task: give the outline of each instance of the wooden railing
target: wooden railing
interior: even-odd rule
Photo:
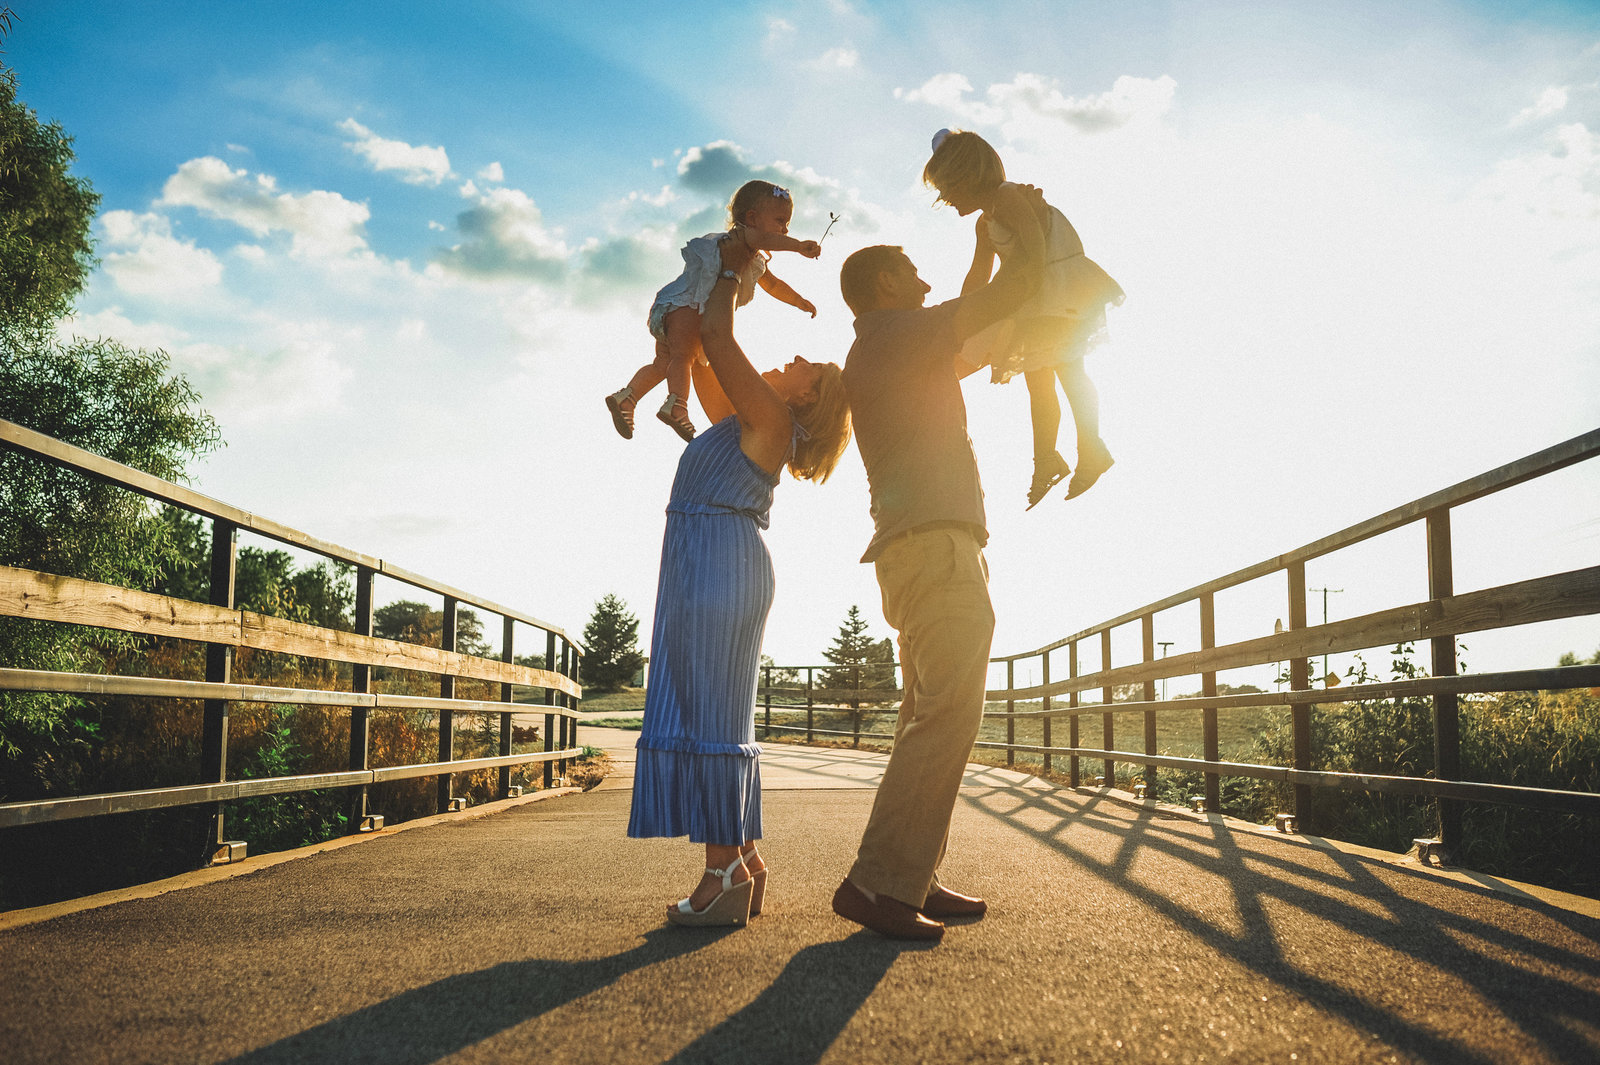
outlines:
[[[1302,832],[1315,826],[1313,790],[1321,787],[1422,795],[1439,801],[1441,844],[1446,851],[1459,851],[1463,801],[1520,805],[1600,816],[1600,794],[1461,780],[1458,695],[1600,687],[1600,666],[1588,665],[1457,675],[1457,635],[1600,613],[1600,565],[1577,569],[1458,595],[1454,591],[1450,520],[1452,509],[1600,455],[1600,428],[1391,510],[1299,548],[1120,615],[1034,650],[993,658],[991,666],[1005,669],[1006,685],[988,692],[989,704],[1004,703],[1007,710],[984,715],[1007,724],[1007,742],[980,741],[978,748],[1006,751],[1008,764],[1022,751],[1039,756],[1048,770],[1054,758],[1066,758],[1071,786],[1083,784],[1081,759],[1102,761],[1102,782],[1114,783],[1118,761],[1143,765],[1145,787],[1154,788],[1157,766],[1204,773],[1204,809],[1219,811],[1221,778],[1239,776],[1285,782],[1294,788],[1294,816]],[[1312,770],[1312,719],[1318,705],[1368,700],[1429,697],[1434,716],[1435,776],[1425,778]],[[1428,600],[1316,626],[1308,623],[1306,563],[1416,522],[1425,526]],[[819,689],[811,682],[818,667],[768,667],[758,694],[757,718],[769,732],[797,732],[883,742],[893,735],[862,731],[858,715],[850,732],[815,727],[816,710],[899,699],[896,689]],[[1293,764],[1277,766],[1219,760],[1218,714],[1236,708],[1289,705],[1293,737]],[[1429,643],[1431,676],[1313,689],[1309,658],[1416,642]],[[1216,644],[1215,599],[1218,593],[1275,574],[1285,581],[1288,624],[1284,631],[1220,646]],[[1157,754],[1157,714],[1196,710],[1202,712],[1202,759]],[[1158,658],[1153,624],[1158,613],[1198,604],[1197,651]],[[1218,695],[1217,672],[1287,662],[1288,691]],[[1119,749],[1113,719],[1127,712],[1143,713],[1143,751]],[[1113,630],[1132,624],[1140,626],[1142,658],[1113,665]],[[1199,697],[1157,699],[1158,680],[1197,675],[1202,683]],[[1016,744],[1015,723],[1029,718],[1041,721],[1041,744]],[[1101,746],[1086,746],[1080,734],[1080,718],[1101,718]],[[773,724],[772,710],[807,710],[806,725]],[[1080,674],[1079,648],[1098,645],[1100,668]],[[1015,685],[1019,664],[1037,667],[1040,684]],[[1058,651],[1067,657],[1067,677],[1051,677],[1051,658]],[[1114,691],[1139,684],[1143,698],[1115,702]],[[1067,745],[1053,745],[1052,724],[1066,718]],[[807,675],[806,684],[774,683],[774,673],[786,670],[790,678]],[[1018,711],[1018,702],[1038,701],[1041,709]],[[1099,689],[1099,701],[1084,704],[1082,696]]]
[[[223,803],[233,800],[330,788],[351,788],[349,824],[352,831],[381,827],[382,816],[368,812],[368,785],[403,779],[436,776],[440,812],[464,803],[453,795],[454,774],[496,768],[500,796],[513,794],[512,769],[543,762],[546,787],[580,751],[576,733],[580,644],[559,627],[371,557],[325,541],[1,419],[0,445],[211,520],[209,603],[0,565],[0,615],[44,623],[65,623],[204,643],[207,649],[205,680],[76,674],[21,668],[0,668],[0,690],[204,700],[201,758],[195,783],[181,786],[0,803],[0,829],[35,823],[196,804],[215,804],[207,832],[206,859],[227,860],[241,856],[244,844],[226,839]],[[240,529],[355,568],[353,633],[235,608],[236,539]],[[237,702],[349,708],[349,768],[319,774],[228,780],[229,704]],[[441,647],[373,637],[374,585],[377,575],[444,597]],[[350,664],[350,691],[233,684],[234,653],[241,647]],[[371,762],[371,714],[387,708],[437,714],[438,761],[374,768]],[[464,606],[499,616],[503,622],[500,660],[457,652],[457,611]],[[455,718],[466,713],[498,717],[498,755],[471,759],[454,759]],[[373,666],[418,671],[439,676],[438,698],[373,692]],[[518,623],[543,632],[545,669],[515,664],[513,632]],[[513,754],[514,718],[543,716],[543,750]],[[455,698],[457,678],[500,683],[500,701]],[[513,686],[542,689],[543,703],[514,702]]]

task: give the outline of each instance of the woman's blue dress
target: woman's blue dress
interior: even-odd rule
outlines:
[[[754,707],[763,631],[774,593],[774,571],[760,530],[767,528],[775,475],[766,473],[741,451],[739,419],[730,416],[694,438],[683,451],[669,501],[653,627],[647,693],[635,771],[629,837],[689,837],[692,842],[733,845],[761,837],[759,748],[754,741]]]

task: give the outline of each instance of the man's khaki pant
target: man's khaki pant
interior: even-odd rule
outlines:
[[[944,852],[952,812],[983,714],[994,617],[988,591],[988,572],[980,547],[967,531],[957,528],[937,528],[908,534],[892,542],[875,562],[886,620],[897,630],[905,693],[899,713],[894,746],[849,878],[858,886],[921,907],[931,886]]]

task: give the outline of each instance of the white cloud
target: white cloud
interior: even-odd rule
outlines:
[[[412,184],[437,186],[450,175],[450,165],[446,151],[442,147],[413,146],[401,141],[388,139],[379,136],[353,119],[345,119],[338,127],[358,139],[346,146],[366,159],[377,172],[398,171],[403,181]]]
[[[565,273],[568,249],[558,233],[546,227],[540,209],[524,191],[510,188],[495,188],[481,192],[468,182],[462,193],[476,201],[475,205],[457,216],[457,227],[464,240],[438,255],[438,261],[455,271],[479,277],[516,277],[556,282]]]
[[[156,206],[190,206],[207,215],[239,225],[258,237],[285,232],[291,237],[294,254],[305,258],[341,257],[367,248],[362,230],[371,213],[365,205],[345,200],[339,193],[318,190],[299,195],[277,191],[275,178],[261,173],[252,178],[246,170],[233,170],[222,160],[210,156],[187,160],[165,184]]]
[[[1109,91],[1080,97],[1064,95],[1054,80],[1030,73],[1018,73],[1011,82],[991,84],[981,98],[968,98],[974,87],[966,77],[958,73],[937,74],[915,90],[895,89],[894,96],[907,102],[927,103],[973,123],[1006,126],[1011,136],[1024,136],[1042,126],[1067,126],[1087,134],[1119,128],[1139,120],[1159,117],[1169,111],[1176,92],[1176,81],[1168,74],[1154,79],[1124,75],[1118,77]]]
[[[1473,196],[1481,202],[1512,207],[1530,223],[1550,225],[1572,245],[1586,244],[1592,247],[1600,240],[1600,135],[1590,132],[1583,123],[1562,125],[1552,134],[1550,148],[1501,161],[1490,175],[1475,188]]]
[[[496,161],[489,164],[477,172],[477,177],[483,180],[494,183],[500,183],[504,181],[504,172],[501,162]]]
[[[817,67],[828,69],[851,69],[857,67],[860,58],[859,53],[856,49],[849,47],[836,47],[823,53],[816,62]]]
[[[1547,117],[1564,109],[1569,101],[1569,90],[1565,87],[1550,86],[1545,89],[1535,103],[1519,112],[1512,120],[1511,125],[1515,126]]]
[[[218,284],[222,276],[222,263],[214,254],[191,241],[174,238],[170,220],[158,214],[116,210],[105,213],[99,220],[105,270],[120,291],[133,295],[152,297],[169,301],[190,299]]]

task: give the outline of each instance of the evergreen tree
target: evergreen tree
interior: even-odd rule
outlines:
[[[822,653],[835,668],[824,671],[820,679],[822,686],[828,688],[894,688],[894,645],[889,639],[874,639],[867,631],[867,624],[857,605],[851,605],[831,648]]]
[[[613,594],[608,594],[597,603],[593,614],[584,631],[585,652],[582,662],[582,678],[585,686],[596,692],[616,691],[631,681],[645,663],[637,647],[638,619],[628,612],[626,603]]]

